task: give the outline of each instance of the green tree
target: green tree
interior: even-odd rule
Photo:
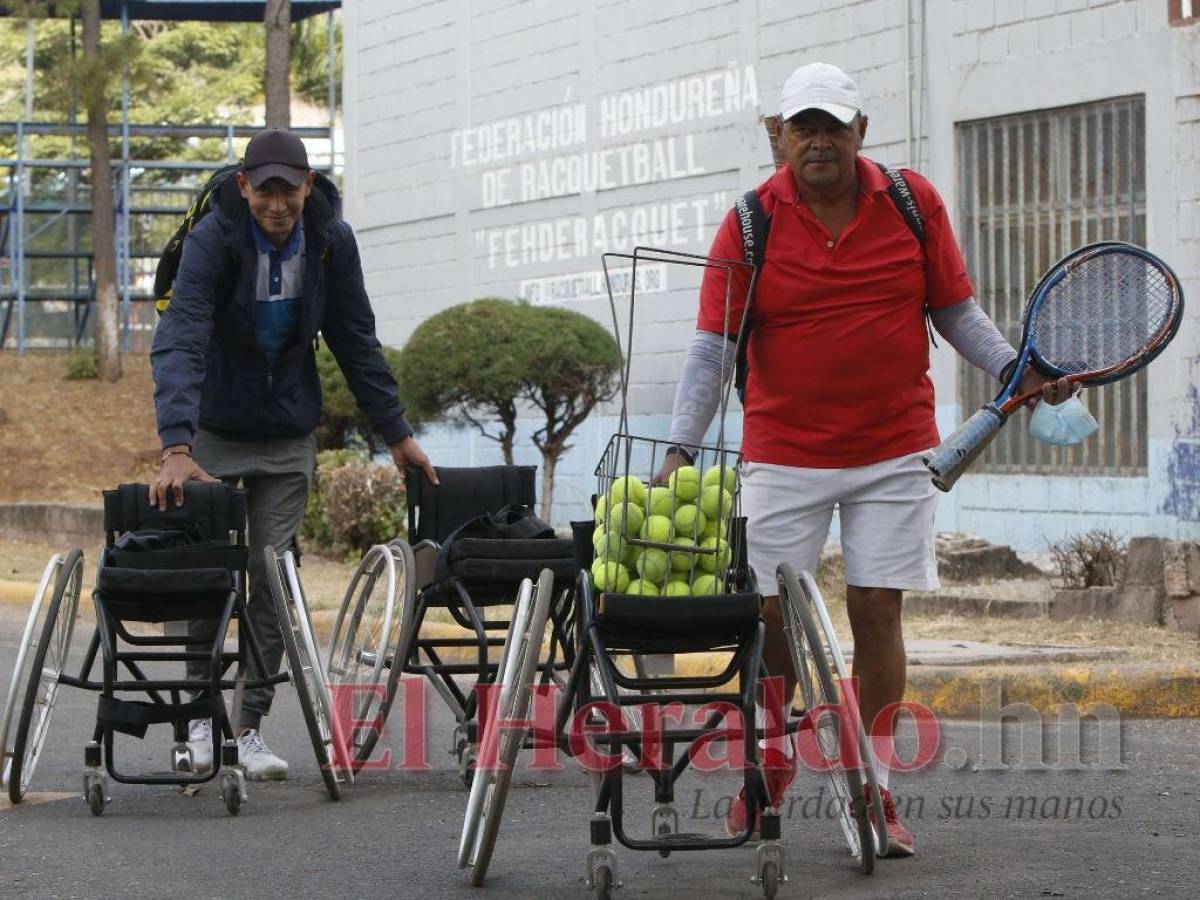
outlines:
[[[417,426],[441,421],[462,427],[472,427],[485,437],[499,443],[506,463],[512,464],[519,401],[526,371],[521,355],[527,308],[503,299],[485,298],[446,309],[425,320],[412,334],[399,356],[398,379],[411,421]]]
[[[563,309],[533,306],[500,299],[487,298],[450,308],[426,320],[415,331],[402,351],[399,371],[402,394],[416,423],[446,422],[471,427],[500,444],[506,462],[510,464],[520,408],[538,410],[542,423],[532,438],[542,457],[541,516],[549,518],[557,463],[570,448],[568,438],[598,404],[614,397],[620,364],[619,347],[606,329],[585,315]]]
[[[383,453],[387,448],[381,437],[371,429],[365,416],[360,409],[331,351],[324,344],[315,356],[322,388],[322,413],[316,432],[318,449],[323,451],[364,446],[373,454]],[[398,375],[401,353],[393,348],[383,347],[384,358],[394,375]]]
[[[522,396],[542,413],[543,425],[531,436],[542,457],[541,517],[549,522],[557,463],[570,448],[567,441],[576,428],[585,421],[597,404],[611,399],[618,389],[621,358],[617,343],[607,329],[583,314],[555,307],[526,307],[529,321],[521,351],[526,367]]]

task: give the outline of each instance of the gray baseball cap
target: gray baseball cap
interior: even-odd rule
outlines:
[[[247,146],[242,165],[243,170],[252,187],[257,188],[270,178],[280,178],[293,187],[298,187],[304,183],[310,169],[305,146],[299,138],[286,129],[271,128],[261,131],[252,138]]]

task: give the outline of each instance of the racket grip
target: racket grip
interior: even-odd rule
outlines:
[[[932,474],[933,485],[947,493],[959,478],[987,446],[1002,427],[1007,418],[989,403],[976,412],[936,448],[923,457],[923,461]]]

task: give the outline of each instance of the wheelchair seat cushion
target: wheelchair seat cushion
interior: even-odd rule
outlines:
[[[706,596],[675,596],[655,597],[610,593],[604,593],[599,596],[596,620],[602,631],[640,639],[658,637],[666,639],[699,636],[731,636],[753,626],[760,614],[761,599],[758,593],[746,593]]]
[[[96,605],[120,621],[158,622],[191,619],[218,619],[237,584],[237,573],[225,568],[158,569],[133,568],[102,565],[98,572],[96,594]]]
[[[572,579],[575,574],[574,543],[568,539],[553,539],[500,540],[481,538],[460,538],[447,547],[446,574],[465,582],[477,584],[511,584],[527,577],[536,580],[542,568],[549,568],[557,580],[561,578]]]

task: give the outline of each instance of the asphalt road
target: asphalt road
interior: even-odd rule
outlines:
[[[338,804],[325,797],[292,689],[284,685],[263,734],[292,767],[288,783],[250,784],[250,801],[237,818],[227,816],[212,783],[190,798],[172,788],[111,784],[113,801],[103,817],[94,819],[78,796],[83,750],[94,720],[95,696],[65,689],[32,788],[45,796],[15,808],[0,808],[0,897],[79,898],[548,898],[589,896],[583,880],[590,808],[590,780],[570,759],[557,773],[519,769],[486,886],[475,890],[454,863],[466,797],[448,749],[452,720],[431,691],[427,771],[381,770],[364,774]],[[1009,725],[1004,768],[994,772],[996,729],[975,723],[944,723],[936,760],[918,772],[894,776],[893,787],[917,841],[916,858],[880,861],[873,877],[858,875],[834,822],[819,813],[823,775],[803,771],[794,786],[784,832],[789,879],[780,897],[1200,897],[1194,840],[1200,811],[1197,758],[1200,721],[1125,722],[1118,743],[1100,741],[1097,729],[1086,726],[1076,765],[1057,724],[1033,729],[1023,748]],[[668,859],[619,847],[620,897],[713,898],[762,896],[751,882],[755,852],[747,847],[732,851],[675,854]],[[681,779],[676,799],[684,831],[715,830],[736,783],[726,772]],[[124,768],[164,769],[171,736],[163,725],[143,742],[125,740],[118,748]],[[629,830],[646,835],[651,803],[649,779],[635,775],[626,784]],[[10,611],[0,616],[0,690],[6,691],[20,621]],[[1050,768],[1030,769],[1040,753]],[[402,739],[384,741],[400,755]]]

